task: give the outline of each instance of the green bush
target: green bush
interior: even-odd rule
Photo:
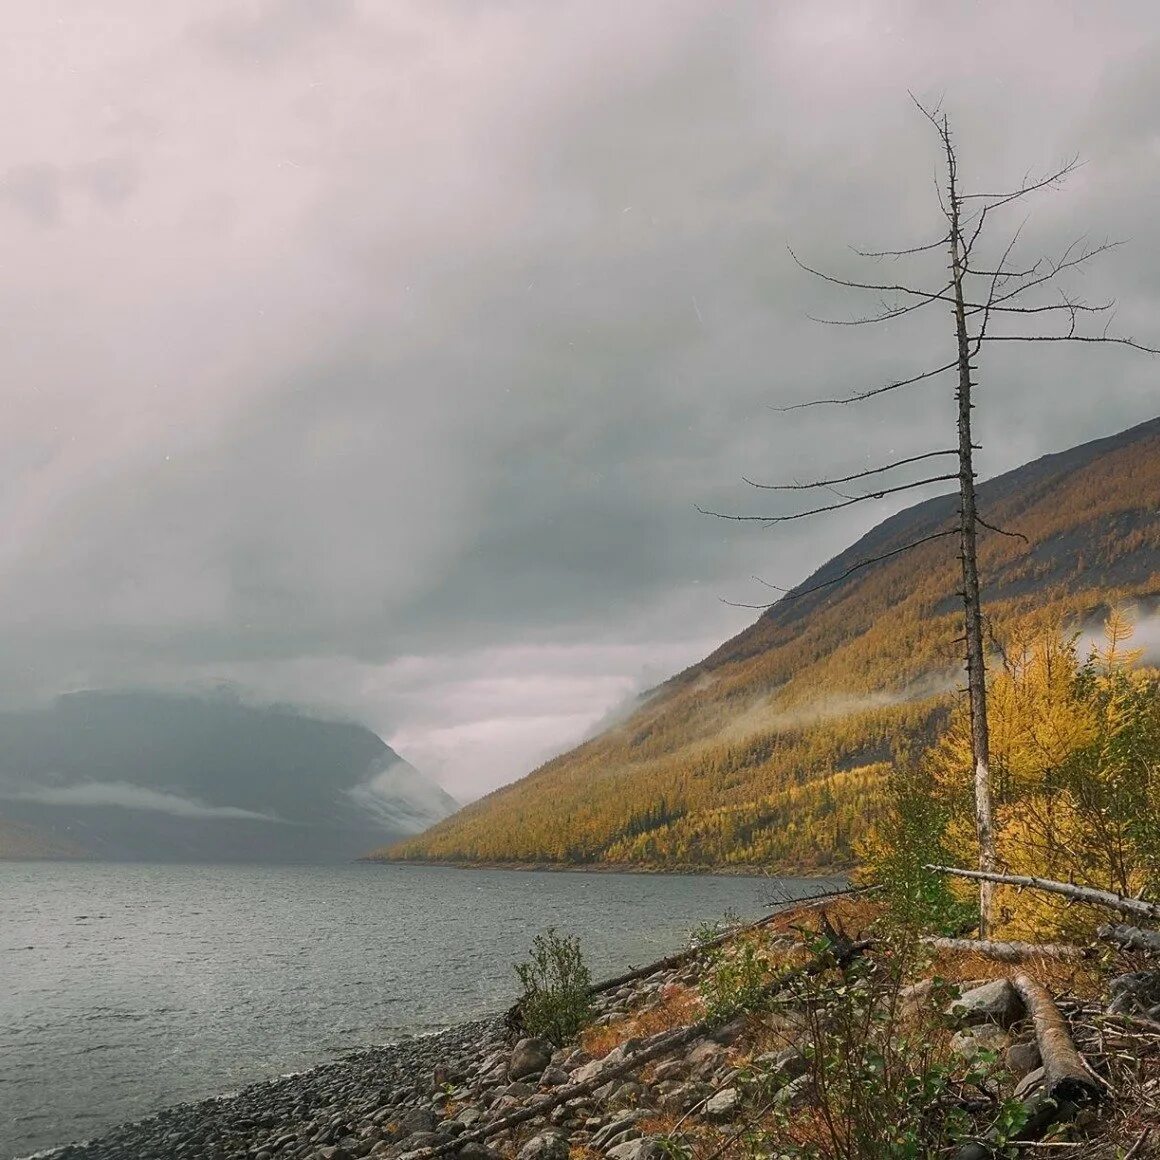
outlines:
[[[773,968],[753,939],[743,939],[732,946],[718,949],[711,966],[702,976],[699,987],[707,1016],[723,1022],[740,1014],[758,1011],[767,1003],[768,995],[767,990],[773,976]]]
[[[872,878],[883,888],[888,913],[899,926],[937,934],[957,934],[977,922],[977,909],[955,897],[945,876],[927,870],[926,865],[953,862],[944,844],[948,818],[948,807],[938,796],[931,773],[924,765],[902,760],[887,781],[886,807],[873,840],[863,854]]]
[[[921,1006],[904,1015],[903,986],[915,967],[926,968],[911,958],[912,944],[882,932],[874,958],[856,959],[835,976],[799,978],[794,985],[793,1004],[803,1017],[798,1046],[804,1059],[802,1079],[794,1081],[782,1072],[757,1070],[749,1080],[773,1110],[761,1136],[748,1151],[751,1156],[777,1156],[781,1160],[918,1160],[951,1154],[952,1146],[989,1135],[998,1156],[1023,1125],[1026,1110],[1019,1101],[998,1096],[1000,1081],[1010,1079],[999,1071],[996,1053],[981,1050],[973,1060],[963,1060],[944,1047],[941,1015],[952,990],[938,979]],[[802,1103],[777,1097],[794,1082],[805,1085],[810,1097]],[[821,939],[814,950],[826,949]]]
[[[559,1046],[570,1040],[590,1021],[592,1013],[591,976],[577,938],[559,935],[553,927],[534,938],[527,962],[514,966],[522,987],[519,1005],[523,1027],[529,1034],[545,1038]]]

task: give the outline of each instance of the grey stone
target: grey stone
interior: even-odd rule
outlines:
[[[1041,1060],[1039,1049],[1037,1044],[1033,1042],[1012,1044],[1007,1050],[1005,1057],[1005,1063],[1008,1070],[1019,1079],[1029,1072],[1040,1066]]]
[[[653,1074],[654,1083],[662,1083],[669,1080],[686,1078],[689,1071],[688,1065],[682,1060],[670,1060],[662,1063],[656,1068]]]
[[[642,1137],[636,1139],[620,1143],[609,1148],[605,1154],[611,1160],[662,1160],[666,1153],[659,1143],[651,1137]]]
[[[667,1112],[683,1113],[691,1109],[712,1094],[712,1090],[702,1083],[690,1082],[680,1085],[671,1091],[664,1094],[659,1101],[661,1109]]]
[[[551,1061],[554,1049],[550,1042],[541,1038],[526,1038],[519,1041],[512,1052],[507,1071],[509,1077],[515,1081],[530,1076],[538,1076],[548,1067]]]
[[[623,1115],[616,1116],[607,1124],[594,1133],[591,1143],[594,1148],[601,1149],[607,1145],[613,1137],[633,1126],[646,1116],[643,1112],[634,1111]]]
[[[1020,1080],[1013,1090],[1013,1096],[1021,1100],[1042,1084],[1045,1074],[1045,1069],[1041,1066],[1029,1072]]]
[[[568,1138],[558,1131],[553,1130],[539,1133],[526,1142],[517,1154],[517,1160],[567,1160],[569,1152]]]
[[[993,1023],[985,1023],[975,1027],[959,1031],[952,1037],[951,1044],[952,1050],[966,1058],[971,1059],[977,1056],[981,1050],[1004,1052],[1009,1045],[1011,1040],[1002,1029]]]
[[[731,1118],[740,1107],[742,1100],[741,1093],[735,1088],[730,1087],[717,1092],[705,1104],[704,1113],[709,1119],[724,1120]]]
[[[1109,992],[1112,998],[1108,1009],[1114,1012],[1127,1013],[1138,1011],[1145,1011],[1160,1003],[1160,971],[1138,971],[1124,974],[1113,978],[1109,984]]]
[[[739,1016],[715,1030],[709,1037],[715,1043],[728,1046],[735,1044],[745,1033],[747,1029],[747,1020],[745,1016]]]
[[[999,979],[964,992],[951,1006],[948,1013],[956,1017],[961,1024],[968,1026],[990,1023],[1006,1028],[1023,1016],[1024,1010],[1022,999],[1009,980]]]
[[[463,1160],[498,1160],[499,1154],[479,1141],[474,1141],[464,1144],[455,1154]]]

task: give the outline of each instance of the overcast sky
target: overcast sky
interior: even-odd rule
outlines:
[[[773,530],[712,520],[694,509],[775,510],[739,478],[802,478],[947,445],[951,382],[940,379],[864,407],[779,415],[769,405],[873,386],[947,358],[951,335],[940,310],[879,330],[822,328],[805,317],[868,307],[803,275],[785,249],[852,275],[859,270],[847,244],[885,248],[938,237],[937,143],[906,93],[946,102],[969,187],[1004,187],[1078,152],[1087,163],[1064,189],[1030,205],[1025,254],[1085,232],[1132,239],[1083,279],[1083,292],[1118,294],[1120,330],[1155,339],[1160,317],[1160,12],[1154,0],[683,2],[573,0],[38,0],[8,13],[0,58],[0,231],[2,262],[0,490],[0,700],[11,705],[77,687],[234,682],[243,689],[358,717],[463,800],[512,779],[580,737],[628,695],[695,660],[754,617],[720,601],[764,599],[751,575],[790,585],[909,498]],[[1129,352],[1003,346],[989,349],[979,371],[980,470],[987,475],[1156,415],[1159,363]],[[907,268],[917,278],[941,274],[937,254]]]

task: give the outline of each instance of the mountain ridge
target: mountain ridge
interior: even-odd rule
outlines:
[[[959,634],[954,539],[949,535],[843,576],[852,566],[946,527],[956,515],[957,495],[944,493],[890,516],[830,560],[744,629],[704,658],[650,691],[629,718],[413,838],[376,853],[376,857],[497,864],[536,863],[688,869],[759,865],[785,870],[826,869],[849,864],[881,797],[881,781],[898,752],[930,740],[944,723],[961,666],[954,638]],[[978,546],[989,629],[998,637],[1036,618],[1051,617],[1078,624],[1115,600],[1148,604],[1160,594],[1160,417],[1124,431],[1042,457],[978,484],[981,512],[988,523],[1026,536],[1029,542],[986,530]]]
[[[355,858],[371,843],[412,834],[450,812],[457,803],[400,757],[373,732],[357,723],[324,719],[290,707],[248,704],[233,696],[196,696],[146,691],[94,690],[62,695],[44,709],[0,712],[0,823],[0,856],[81,856],[134,860],[334,861]]]

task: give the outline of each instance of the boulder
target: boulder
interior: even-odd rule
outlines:
[[[669,1060],[658,1065],[653,1074],[653,1082],[662,1083],[670,1080],[687,1078],[689,1066],[682,1060]]]
[[[558,1131],[552,1130],[537,1134],[527,1141],[517,1154],[517,1160],[568,1160],[569,1148],[567,1137]]]
[[[1024,1013],[1023,1001],[1008,979],[998,979],[964,992],[951,1006],[948,1011],[961,1025],[968,1026],[990,1023],[1005,1028],[1020,1019]]]
[[[747,1020],[745,1016],[739,1016],[710,1033],[709,1038],[714,1042],[721,1045],[730,1046],[734,1044],[743,1037],[747,1029]]]
[[[1041,1065],[1041,1059],[1038,1045],[1034,1042],[1012,1044],[1007,1050],[1005,1057],[1005,1064],[1007,1068],[1016,1078],[1021,1078]]]
[[[591,1146],[595,1149],[602,1149],[609,1145],[614,1138],[627,1130],[634,1128],[639,1121],[645,1118],[645,1112],[634,1111],[626,1114],[617,1116],[595,1132],[591,1140]]]
[[[716,1120],[726,1120],[732,1118],[740,1107],[742,1100],[741,1093],[735,1088],[730,1087],[722,1089],[712,1096],[705,1104],[704,1113],[706,1117]]]
[[[516,1044],[509,1061],[507,1071],[508,1077],[514,1081],[531,1076],[539,1076],[550,1064],[554,1050],[553,1045],[547,1040],[540,1038],[523,1038]]]
[[[481,1142],[477,1141],[465,1143],[455,1154],[462,1160],[499,1160],[499,1154]]]
[[[608,1149],[605,1155],[611,1160],[662,1160],[667,1154],[660,1144],[654,1139],[650,1137],[643,1137],[618,1144]]]
[[[661,1096],[659,1103],[662,1110],[666,1112],[682,1114],[688,1111],[712,1094],[711,1089],[704,1084],[695,1082],[690,1082],[682,1084]]]
[[[951,1049],[968,1059],[974,1059],[982,1050],[1004,1052],[1010,1044],[1010,1039],[1000,1027],[992,1023],[986,1023],[975,1027],[959,1031],[951,1039]]]
[[[1113,978],[1109,984],[1109,992],[1112,998],[1109,1007],[1110,1011],[1122,1013],[1147,1012],[1160,1002],[1160,971],[1137,971],[1124,974]]]

